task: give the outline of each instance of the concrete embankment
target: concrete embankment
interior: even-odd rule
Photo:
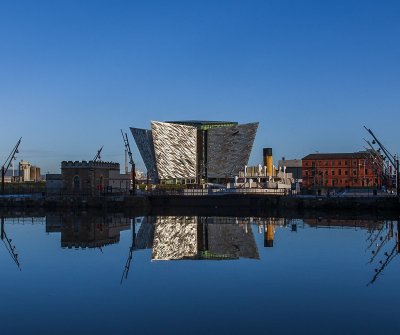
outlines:
[[[279,216],[284,215],[288,212],[296,212],[301,213],[307,211],[328,211],[330,212],[341,211],[365,213],[374,213],[383,212],[390,213],[395,216],[400,214],[400,205],[399,198],[395,197],[348,197],[344,198],[334,197],[329,198],[325,197],[280,196],[274,196],[243,194],[238,195],[230,194],[232,195],[200,196],[154,196],[150,197],[150,202],[151,210],[160,213],[167,213],[179,212],[183,214],[192,212],[203,213],[213,213],[223,215],[238,211],[246,215],[255,216],[267,214],[275,215]]]
[[[145,213],[150,211],[150,205],[149,198],[144,196],[114,197],[91,197],[69,196],[68,197],[50,198],[18,197],[0,198],[0,210],[6,210],[19,209],[23,210],[32,209],[41,209],[47,211],[74,210],[99,210],[113,212],[123,212],[128,209]]]
[[[400,203],[398,197],[330,197],[273,196],[246,194],[226,194],[222,195],[192,196],[174,195],[133,196],[121,197],[76,197],[52,198],[0,198],[0,209],[36,209],[40,208],[47,211],[70,209],[77,210],[85,210],[92,209],[113,212],[137,212],[150,214],[155,213],[161,214],[178,213],[182,215],[189,213],[216,215],[228,215],[232,213],[244,213],[241,215],[260,216],[267,214],[274,215],[284,215],[288,212],[321,211],[341,211],[365,213],[385,212],[395,216],[400,214]]]

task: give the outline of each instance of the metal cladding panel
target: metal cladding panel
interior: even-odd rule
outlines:
[[[156,164],[159,178],[164,179],[185,178],[192,179],[196,178],[197,154],[197,129],[194,127],[169,123],[157,122],[151,122],[153,138]]]
[[[256,123],[252,123],[228,127],[215,128],[208,130],[207,151],[207,174],[208,178],[220,178],[231,177],[239,174],[239,170],[244,168],[248,163],[249,158],[255,137],[258,126],[258,122]]]
[[[197,217],[179,217],[168,216],[164,217],[157,217],[155,225],[152,256],[152,260],[170,260],[192,258],[196,256],[198,248],[197,237]]]
[[[157,174],[155,157],[153,139],[151,130],[142,129],[136,128],[130,128],[138,148],[150,177],[153,179],[157,179]]]
[[[208,250],[212,253],[219,254],[230,255],[232,259],[239,258],[243,258],[260,259],[259,254],[252,230],[251,225],[245,226],[245,225],[221,223],[223,224],[214,223],[208,225]]]

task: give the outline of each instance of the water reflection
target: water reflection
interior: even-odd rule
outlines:
[[[6,232],[5,229],[5,221],[4,217],[1,217],[1,222],[0,226],[1,234],[0,232],[1,239],[4,244],[7,251],[16,265],[21,271],[21,268],[19,260],[19,256],[17,252],[16,247],[13,243],[11,238],[8,237]]]
[[[373,284],[383,273],[385,269],[400,252],[400,232],[399,221],[387,220],[351,220],[329,219],[317,218],[315,219],[305,219],[304,222],[311,227],[322,228],[359,228],[367,230],[367,236],[366,241],[367,245],[365,252],[369,258],[367,264],[373,266],[373,275],[367,285]]]
[[[128,278],[135,251],[150,250],[150,261],[198,260],[216,261],[246,259],[251,260],[261,260],[259,248],[285,248],[284,234],[279,234],[280,229],[286,229],[298,238],[309,229],[353,229],[365,234],[365,245],[359,254],[365,253],[365,263],[372,273],[366,284],[371,285],[378,280],[400,252],[400,229],[398,220],[370,220],[364,219],[348,220],[333,218],[294,219],[278,218],[248,217],[186,216],[153,216],[129,218],[122,214],[94,215],[87,213],[77,214],[48,214],[45,219],[45,231],[51,234],[60,233],[60,247],[68,249],[98,249],[103,253],[103,248],[120,242],[121,233],[130,230],[129,247],[122,271],[121,281]],[[21,268],[20,261],[15,242],[12,237],[16,234],[5,222],[17,224],[27,222],[18,218],[8,219],[1,217],[1,239],[6,250],[17,267]],[[30,219],[34,223],[34,218]]]
[[[140,250],[151,249],[152,247],[154,235],[154,225],[145,218],[132,218],[132,238],[130,247],[128,255],[120,282],[122,283],[123,280],[128,278],[131,263],[133,256],[133,251]],[[136,223],[140,223],[140,228],[138,234],[136,234]]]
[[[375,231],[370,232],[367,241],[369,244],[367,251],[371,250],[371,256],[368,264],[374,264],[375,268],[375,274],[374,275],[368,284],[369,285],[373,284],[383,272],[384,270],[400,252],[400,242],[399,244],[400,236],[399,221],[394,222],[392,221],[388,221],[379,229],[375,233]],[[394,226],[396,223],[397,233],[394,232]],[[397,236],[394,239],[394,233]]]
[[[185,334],[189,331],[194,334],[215,333],[224,334],[263,333],[265,329],[274,334],[348,334],[399,334],[400,326],[395,322],[397,303],[400,297],[397,287],[400,277],[399,220],[340,219],[331,217],[298,218],[258,217],[222,217],[202,215],[189,215],[129,217],[122,214],[82,213],[51,214],[21,218],[21,213],[10,214],[2,220],[2,240],[0,244],[0,281],[2,285],[2,334],[46,334],[54,329],[57,334],[131,334],[133,328],[137,334]],[[99,322],[99,316],[106,312],[108,322]],[[18,265],[8,251],[17,255]],[[49,316],[43,323],[43,315]]]
[[[154,237],[152,253],[152,260],[180,260],[187,259],[198,260],[202,259],[207,260],[229,260],[242,258],[259,259],[258,249],[250,226],[248,220],[233,218],[207,217],[187,216],[160,216],[154,218]]]
[[[131,228],[130,223],[130,219],[122,216],[111,215],[109,216],[101,216],[81,215],[77,216],[73,215],[66,216],[56,215],[48,215],[46,218],[46,232],[51,233],[61,233],[61,248],[98,248],[101,250],[102,247],[113,244],[118,243],[120,239],[120,232]]]

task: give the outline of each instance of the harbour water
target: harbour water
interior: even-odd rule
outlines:
[[[321,217],[303,219],[260,217],[170,216],[127,217],[122,214],[98,215],[87,213],[50,214],[39,217],[24,217],[16,215],[3,218],[4,225],[0,250],[1,334],[272,334],[400,334],[400,326],[397,318],[400,295],[398,288],[400,273],[399,222],[380,218],[344,219]]]

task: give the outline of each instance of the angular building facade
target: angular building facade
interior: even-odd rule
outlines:
[[[196,179],[197,161],[196,157],[197,147],[197,131],[195,127],[169,123],[157,122],[152,122],[151,126],[152,130],[158,178],[161,180],[184,179]]]
[[[207,178],[223,178],[238,175],[240,170],[244,168],[248,163],[249,158],[255,137],[258,126],[258,123],[252,123],[250,124],[238,125],[227,127],[213,128],[208,131],[207,142],[207,151],[206,155],[207,159]]]
[[[256,259],[260,258],[256,242],[253,234],[251,225],[243,223],[236,222],[236,218],[214,217],[182,216],[159,216],[155,217],[153,242],[152,247],[152,260],[182,260],[186,259],[199,260],[233,260],[241,258]]]
[[[156,180],[158,179],[155,156],[152,132],[153,131],[149,130],[136,128],[131,128],[131,131],[136,143],[149,175],[152,180]]]
[[[131,131],[150,177],[153,181],[185,183],[189,184],[230,178],[238,174],[240,169],[247,165],[259,123],[239,124],[235,122],[219,121],[174,121],[162,122],[152,121],[151,130],[131,128]]]

